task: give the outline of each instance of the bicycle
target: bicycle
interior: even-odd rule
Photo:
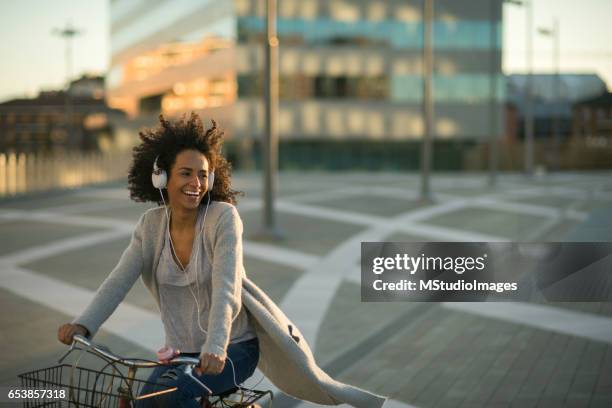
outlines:
[[[25,373],[19,375],[23,387],[40,389],[60,387],[67,390],[64,398],[48,401],[36,401],[24,400],[24,407],[36,407],[117,408],[135,407],[137,401],[176,391],[177,388],[149,382],[135,377],[139,368],[152,368],[162,365],[185,365],[186,374],[191,376],[191,371],[200,364],[199,359],[190,357],[178,356],[164,363],[145,359],[129,359],[116,355],[104,346],[93,343],[81,335],[75,335],[69,350],[59,359],[58,365]],[[210,396],[209,405],[202,405],[212,408],[248,408],[268,395],[270,408],[274,397],[272,391],[264,391],[241,387],[236,387],[221,394]],[[91,369],[77,366],[81,356],[72,364],[62,363],[75,349],[92,354],[106,363],[102,369]],[[152,393],[141,396],[141,391],[145,384],[155,385],[158,389]],[[111,367],[113,372],[107,372]]]

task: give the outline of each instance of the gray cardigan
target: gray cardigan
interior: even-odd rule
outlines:
[[[334,380],[318,367],[311,350],[298,329],[266,294],[246,277],[242,259],[242,224],[239,214],[233,205],[222,202],[211,202],[208,212],[203,234],[202,251],[202,268],[209,268],[212,274],[212,296],[207,339],[201,350],[225,357],[231,333],[232,319],[241,309],[243,305],[248,312],[259,341],[260,351],[259,369],[282,391],[297,398],[325,405],[335,405],[346,403],[358,408],[379,408],[384,404],[385,398]],[[159,305],[158,286],[154,272],[159,261],[163,244],[166,214],[162,206],[147,211],[142,215],[135,229],[130,243],[122,255],[117,265],[99,288],[94,298],[82,314],[73,321],[88,328],[92,337],[114,311],[140,276]]]

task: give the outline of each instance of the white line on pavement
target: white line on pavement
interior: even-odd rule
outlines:
[[[397,225],[396,230],[411,234],[415,234],[432,240],[445,241],[451,241],[484,242],[505,242],[510,240],[506,237],[504,237],[462,230],[430,225],[422,223],[403,223]]]
[[[529,215],[549,217],[552,218],[566,218],[578,221],[584,221],[588,216],[588,214],[580,211],[567,211],[563,208],[554,208],[545,206],[504,201],[487,198],[480,199],[476,199],[471,202],[472,206],[481,207],[512,212]]]
[[[47,244],[30,248],[1,257],[0,260],[3,264],[16,265],[27,263],[42,259],[62,253],[81,248],[91,246],[124,237],[132,232],[128,230],[109,230],[111,231],[95,232],[84,235],[78,235],[74,237],[60,240]]]
[[[365,188],[359,187],[345,187],[343,188],[326,190],[322,190],[298,194],[282,197],[282,201],[294,201],[302,203],[315,202],[323,202],[341,198],[349,197],[366,193]]]
[[[577,199],[585,198],[587,194],[584,190],[561,186],[539,186],[535,187],[528,187],[521,189],[502,193],[507,196],[518,197],[556,196]]]
[[[136,205],[132,202],[124,200],[108,201],[71,204],[49,207],[45,208],[45,213],[70,214],[99,211],[121,208],[132,207]],[[15,208],[8,207],[1,209],[4,211],[14,211],[23,214],[30,214],[38,211],[33,209],[32,211],[22,210]]]
[[[416,209],[405,213],[400,216],[394,218],[393,223],[397,224],[399,223],[420,221],[444,214],[455,211],[457,211],[469,206],[469,201],[464,199],[459,199],[454,201],[437,204]]]
[[[550,306],[515,302],[444,302],[442,306],[449,309],[519,324],[523,324],[532,327],[580,337],[607,343],[612,343],[612,318],[593,315]]]
[[[374,216],[366,214],[342,210],[336,210],[324,207],[300,204],[279,200],[277,204],[277,209],[287,212],[301,215],[310,216],[314,218],[325,219],[338,222],[342,222],[365,226],[385,224],[387,219],[379,216]]]
[[[311,267],[319,261],[319,257],[301,252],[272,245],[249,241],[243,241],[244,253],[249,256],[270,262],[276,263],[302,269],[307,269]]]
[[[129,220],[120,220],[109,218],[95,217],[91,216],[69,215],[60,214],[49,212],[33,212],[24,214],[24,221],[40,221],[52,223],[59,223],[80,226],[106,228],[112,228],[122,230],[127,229],[132,230],[136,224],[136,222]]]

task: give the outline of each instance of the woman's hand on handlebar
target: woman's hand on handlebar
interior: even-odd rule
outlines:
[[[225,364],[225,359],[220,358],[220,357],[210,353],[202,353],[200,356],[200,366],[195,368],[195,370],[198,375],[207,374],[213,374],[213,375],[221,373],[223,371]]]
[[[78,324],[66,323],[59,327],[58,332],[58,340],[63,343],[67,345],[71,345],[73,341],[73,336],[77,334],[84,336],[87,336],[89,333],[85,327]]]

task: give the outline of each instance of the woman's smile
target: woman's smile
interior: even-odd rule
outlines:
[[[185,195],[191,200],[198,201],[202,198],[202,192],[199,192],[195,190],[184,190],[183,193]]]

